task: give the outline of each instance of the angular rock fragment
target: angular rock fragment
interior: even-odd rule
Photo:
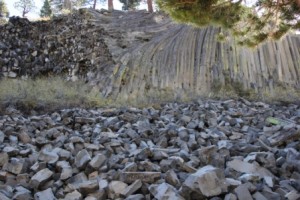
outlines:
[[[137,180],[123,190],[121,194],[122,196],[127,197],[131,195],[141,188],[142,184],[142,181],[141,180]]]
[[[251,200],[253,199],[246,185],[241,185],[237,187],[234,191],[236,194],[239,200]]]
[[[65,195],[64,200],[82,200],[82,194],[80,193],[76,190],[73,191],[73,192],[66,194],[66,197]]]
[[[144,195],[140,194],[134,194],[136,195],[131,195],[124,199],[127,200],[144,200],[145,199]]]
[[[197,171],[197,172],[190,175],[188,177],[184,182],[183,184],[191,190],[207,197],[215,196],[225,192],[227,192],[227,187],[225,178],[224,174],[221,169],[219,169],[209,165],[208,165],[204,167],[203,167]]]
[[[99,187],[98,182],[97,180],[90,180],[88,181],[84,181],[81,183],[80,183],[79,187],[79,191],[84,195],[86,195],[94,192],[98,190]]]
[[[100,167],[105,163],[107,159],[105,155],[101,154],[97,154],[89,163],[89,164],[92,168],[96,169]]]
[[[254,174],[256,174],[263,178],[265,176],[275,177],[274,176],[269,170],[268,170],[264,168],[259,166],[258,164],[250,163],[236,159],[235,160],[228,162],[227,161],[227,166],[239,172]]]
[[[31,187],[36,188],[34,189],[38,188],[51,178],[53,174],[54,173],[47,168],[46,168],[44,169],[43,169],[39,171],[31,178],[30,183]],[[49,193],[47,192],[46,192],[47,194]]]
[[[114,199],[115,199],[121,196],[123,192],[128,186],[127,184],[121,181],[113,181],[109,183],[108,190],[108,197]]]
[[[158,184],[160,185],[153,184],[149,186],[149,190],[153,196],[157,199],[174,200],[184,200],[184,198],[178,194],[178,191],[172,186],[166,183],[161,183],[163,184]]]
[[[0,166],[1,168],[4,164],[8,163],[9,159],[9,157],[7,153],[3,152],[1,152],[0,155]]]
[[[179,187],[180,186],[180,182],[175,172],[173,171],[175,170],[170,170],[166,172],[166,174],[165,179],[167,183],[175,187]]]
[[[132,183],[137,180],[141,180],[142,182],[149,183],[154,183],[156,180],[161,178],[161,173],[159,172],[122,172],[121,176],[121,180],[122,180],[126,183]]]
[[[5,170],[16,175],[20,174],[24,170],[25,162],[23,159],[13,158],[9,161],[11,162],[6,162],[3,167],[3,170]],[[4,156],[4,160],[5,158],[5,154],[3,154]]]
[[[34,195],[34,199],[37,200],[56,200],[56,199],[51,189],[52,188],[49,188],[40,192],[38,192]]]
[[[56,166],[60,168],[61,169],[61,173],[60,178],[61,180],[65,180],[71,177],[73,173],[73,170],[69,163],[66,161],[61,161],[57,162]]]
[[[80,169],[84,168],[86,165],[91,159],[91,158],[88,152],[84,149],[79,152],[77,154],[75,158],[75,166]]]
[[[41,161],[46,162],[50,164],[54,164],[58,161],[59,157],[57,154],[58,153],[52,152],[50,152],[44,149],[44,150],[41,151],[38,158]]]

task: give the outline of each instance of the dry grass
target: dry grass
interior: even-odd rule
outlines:
[[[39,109],[46,109],[44,110],[52,109],[72,107],[76,106],[81,107],[89,107],[104,106],[107,102],[100,96],[100,92],[79,81],[77,82],[68,82],[59,77],[54,77],[52,78],[41,78],[33,80],[22,80],[4,79],[0,81],[0,102],[2,106],[13,106],[18,107],[24,110]]]

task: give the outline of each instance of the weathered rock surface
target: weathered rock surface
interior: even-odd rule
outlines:
[[[41,115],[24,115],[16,110],[7,115],[0,115],[0,126],[3,141],[0,145],[0,199],[39,199],[43,200],[64,199],[77,200],[88,199],[125,199],[129,200],[146,199],[194,200],[203,199],[224,199],[228,200],[247,199],[279,199],[297,200],[300,196],[300,151],[300,126],[299,105],[292,104],[283,106],[266,104],[261,102],[251,102],[242,99],[226,101],[205,100],[189,103],[169,103],[160,105],[156,108],[133,108],[99,109],[67,109]],[[26,129],[32,140],[27,143],[17,142],[11,137]],[[64,119],[70,117],[77,120],[72,123],[64,124]],[[54,116],[61,119],[53,123],[44,123]],[[126,116],[131,116],[129,120]]]
[[[0,75],[11,78],[20,77],[28,77],[47,76],[53,74],[58,74],[66,76],[73,80],[83,79],[92,85],[98,87],[103,96],[109,96],[127,98],[153,98],[164,95],[178,98],[190,94],[197,95],[209,92],[221,85],[238,83],[246,89],[252,89],[261,95],[265,89],[271,94],[276,86],[288,86],[299,88],[300,73],[299,68],[300,51],[299,47],[300,37],[296,35],[287,35],[282,41],[270,42],[261,45],[255,50],[244,48],[236,45],[233,38],[224,43],[217,42],[216,37],[221,29],[211,27],[199,29],[190,26],[177,24],[171,21],[170,18],[161,13],[149,13],[145,11],[129,12],[115,11],[111,13],[89,9],[82,9],[69,16],[57,16],[50,22],[29,22],[28,20],[12,17],[8,24],[0,28]],[[195,122],[189,122],[190,116],[183,115],[181,119],[192,126]],[[236,119],[227,118],[228,123],[235,124]],[[216,122],[210,119],[210,123],[214,124]]]

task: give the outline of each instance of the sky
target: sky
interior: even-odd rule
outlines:
[[[40,10],[43,5],[44,0],[34,0],[34,1],[36,8],[35,10],[27,14],[28,19],[35,19],[39,18]],[[14,8],[14,3],[18,1],[19,0],[4,0],[7,5],[10,15],[11,16],[21,16],[22,14],[22,13]],[[114,0],[114,7],[116,10],[120,10],[122,9],[122,5],[118,0]],[[103,8],[107,9],[107,5],[103,5],[99,3],[98,4],[97,9]],[[145,5],[141,5],[139,9],[146,9],[146,7]]]

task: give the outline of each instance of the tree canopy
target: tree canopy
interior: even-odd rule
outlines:
[[[9,15],[9,11],[8,11],[6,3],[5,4],[4,0],[0,0],[0,17],[8,17]]]
[[[79,8],[84,5],[91,0],[49,0],[49,2],[52,8],[52,11],[55,13],[61,13],[66,10],[70,11],[76,8]]]
[[[22,17],[25,17],[26,15],[27,14],[33,10],[35,9],[35,5],[33,0],[20,0],[16,2],[15,1],[14,7],[22,12]]]
[[[214,25],[222,27],[230,31],[236,38],[240,45],[254,46],[270,38],[273,39],[278,39],[280,38],[291,29],[298,30],[300,29],[300,0],[221,0],[156,0],[160,8],[165,11],[174,19],[179,22],[191,24],[200,27],[210,25]],[[226,36],[220,35],[222,39]]]
[[[48,0],[44,0],[44,3],[42,9],[41,7],[40,16],[43,17],[50,17],[52,14],[52,12],[50,4]]]
[[[6,23],[7,22],[5,18],[9,16],[9,12],[7,8],[6,3],[5,4],[4,0],[0,0],[0,25],[2,25]]]
[[[119,0],[123,5],[122,9],[125,10],[134,9],[140,4],[141,0]]]

